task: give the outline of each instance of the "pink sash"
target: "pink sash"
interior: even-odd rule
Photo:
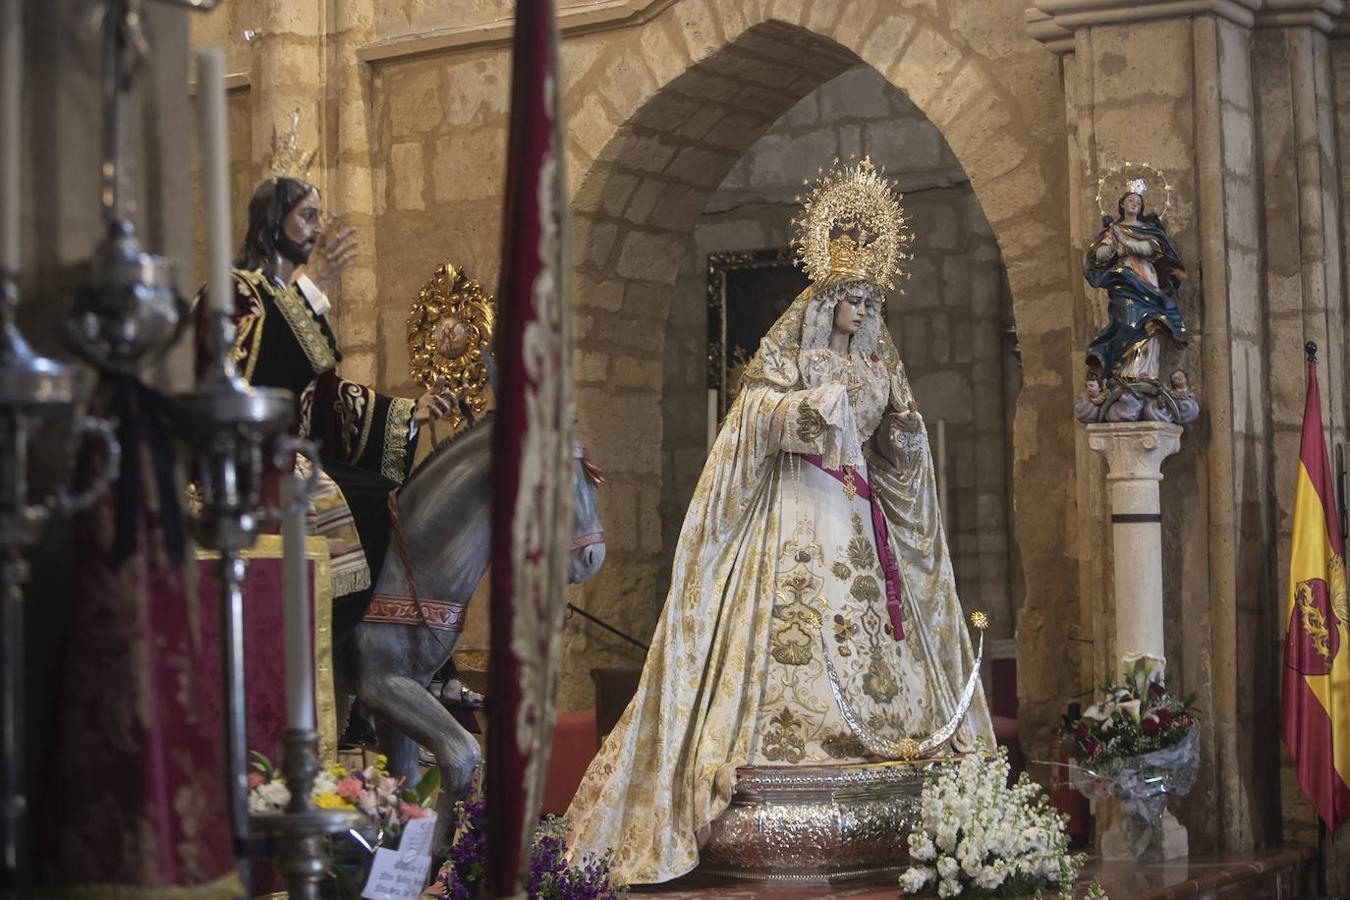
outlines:
[[[887,608],[892,626],[893,638],[898,641],[904,639],[901,611],[902,597],[902,583],[898,567],[889,545],[889,529],[880,504],[871,486],[870,479],[866,482],[857,481],[855,472],[853,481],[857,494],[869,503],[877,553],[884,575]],[[846,474],[843,470],[825,468],[819,455],[805,453],[804,458],[823,472],[842,483],[846,483]]]

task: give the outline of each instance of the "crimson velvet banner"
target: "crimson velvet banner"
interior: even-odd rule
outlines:
[[[247,711],[247,746],[275,763],[280,763],[280,734],[286,727],[284,614],[282,584],[282,536],[262,534],[254,548],[242,554],[248,562],[244,583],[245,681]],[[331,577],[326,544],[320,536],[306,539],[306,557],[309,564],[308,580],[311,587],[311,625],[313,629],[315,704],[321,761],[325,764],[336,762],[336,729],[331,647]],[[198,551],[198,591],[201,598],[203,672],[210,686],[205,700],[207,716],[222,723],[218,633],[219,582],[217,554]]]
[[[559,124],[557,41],[551,0],[521,0],[516,4],[504,222],[497,342],[497,408],[494,444],[489,686],[490,710],[486,772],[488,891],[493,897],[520,897],[531,832],[540,807],[553,713],[552,701],[561,633],[568,540],[572,417],[563,244],[566,203]]]

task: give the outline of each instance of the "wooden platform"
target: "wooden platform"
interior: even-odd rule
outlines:
[[[1243,856],[1194,856],[1184,860],[1155,864],[1090,860],[1082,872],[1074,896],[1082,896],[1091,880],[1099,880],[1112,900],[1176,900],[1181,897],[1208,900],[1301,900],[1312,896],[1312,849],[1288,846],[1281,849],[1259,851]],[[667,884],[632,888],[633,895],[667,900],[709,898],[720,900],[764,900],[768,898],[851,898],[855,900],[897,900],[900,896],[894,881],[858,882],[827,886],[769,886],[709,877],[695,873]]]

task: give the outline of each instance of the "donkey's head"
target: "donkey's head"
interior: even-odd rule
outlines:
[[[569,582],[576,584],[585,582],[597,572],[603,563],[606,552],[603,529],[598,510],[596,489],[606,483],[599,469],[588,457],[579,441],[574,441],[571,556],[569,571]]]

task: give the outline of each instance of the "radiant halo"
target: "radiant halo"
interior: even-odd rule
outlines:
[[[1118,212],[1116,206],[1120,198],[1127,193],[1140,193],[1144,200],[1146,209],[1151,208],[1164,219],[1172,209],[1173,191],[1163,171],[1147,163],[1135,163],[1128,161],[1106,169],[1098,182],[1096,199],[1101,215],[1114,218]]]

